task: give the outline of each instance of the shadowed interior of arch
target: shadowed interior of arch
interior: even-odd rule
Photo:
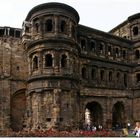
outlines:
[[[90,126],[94,125],[95,126],[102,125],[103,119],[103,115],[102,108],[100,104],[96,102],[91,102],[87,104],[85,110],[85,124],[88,125],[92,125]]]

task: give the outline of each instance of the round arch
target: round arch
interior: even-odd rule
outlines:
[[[23,128],[24,116],[26,108],[26,102],[25,89],[21,89],[23,90],[19,90],[12,95],[11,100],[11,128],[15,131],[21,131]]]
[[[117,128],[121,128],[125,126],[125,121],[126,123],[125,118],[125,108],[123,102],[119,101],[115,103],[112,109],[112,127]]]
[[[85,124],[91,125],[98,126],[103,124],[103,110],[101,106],[98,102],[92,101],[94,102],[91,102],[87,103],[86,107],[85,108]]]

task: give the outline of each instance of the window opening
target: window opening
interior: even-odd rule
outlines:
[[[4,36],[4,29],[0,29],[0,37]]]
[[[139,51],[140,50],[136,50],[135,53],[135,58],[138,59],[139,59],[140,56]]]
[[[134,36],[138,35],[138,27],[136,25],[133,29],[133,34]]]
[[[116,47],[115,52],[116,57],[120,56],[119,55],[119,49],[117,48]]]
[[[14,37],[14,29],[10,28],[10,32],[9,35],[13,37]]]
[[[90,47],[90,51],[96,52],[95,51],[95,42],[91,41]]]
[[[96,73],[95,69],[92,69],[91,74],[92,81],[94,78],[95,80],[96,74]]]
[[[66,27],[66,23],[63,19],[61,22],[61,32],[65,32]]]
[[[110,70],[109,75],[109,81],[112,81],[112,72]]]
[[[37,34],[39,31],[39,24],[37,22],[35,25],[35,30]]]
[[[36,55],[33,60],[33,69],[37,69],[38,67],[38,57]]]
[[[51,32],[53,28],[52,20],[50,19],[48,19],[45,24],[45,31],[47,32]]]
[[[61,67],[66,67],[67,65],[67,57],[64,53],[61,58]]]
[[[16,29],[15,33],[15,37],[19,38],[20,36],[20,31],[17,31]]]
[[[140,74],[139,72],[136,76],[137,80],[137,82],[140,82]]]
[[[81,40],[81,49],[84,50],[86,49],[86,42],[83,38],[83,40]]]
[[[111,55],[111,46],[108,46],[108,55]]]
[[[123,58],[126,58],[126,52],[127,51],[123,50]]]
[[[45,67],[51,67],[52,65],[52,60],[53,62],[52,55],[51,54],[47,54],[46,56],[45,54]]]
[[[127,76],[128,75],[124,74],[124,84],[126,88],[127,86]]]
[[[121,80],[120,79],[120,73],[117,73],[117,81]]]
[[[85,79],[86,79],[86,68],[84,68],[86,67],[82,68],[82,78]]]
[[[104,70],[101,70],[100,73],[101,80],[104,80]]]
[[[101,42],[100,45],[99,49],[101,50],[99,50],[101,55],[103,52],[103,48],[104,46]]]

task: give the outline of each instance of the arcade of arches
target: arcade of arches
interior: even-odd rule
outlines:
[[[103,113],[103,109],[99,103],[97,102],[91,102],[87,103],[87,104],[85,108],[85,125],[96,126],[103,125],[104,121],[103,123],[104,118],[102,117],[104,117]],[[113,105],[112,110],[112,118],[111,123],[112,121],[111,127],[114,128],[118,127],[119,128],[124,128],[122,127],[126,126],[126,119],[125,108],[123,102],[118,101],[118,102]]]

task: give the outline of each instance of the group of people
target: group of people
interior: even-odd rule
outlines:
[[[140,137],[140,122],[136,122],[134,130],[132,131],[133,133],[133,135],[137,136],[135,137]],[[128,123],[127,126],[127,128],[123,128],[122,131],[122,136],[127,137],[129,134],[130,132],[132,134],[130,130],[133,130],[131,129],[130,128],[130,123]]]
[[[133,133],[138,137],[140,137],[140,122],[136,122],[136,125]]]
[[[103,129],[102,125],[97,125],[99,126],[94,125],[90,125],[88,124],[84,126],[84,130],[93,131],[99,130],[99,131]]]

